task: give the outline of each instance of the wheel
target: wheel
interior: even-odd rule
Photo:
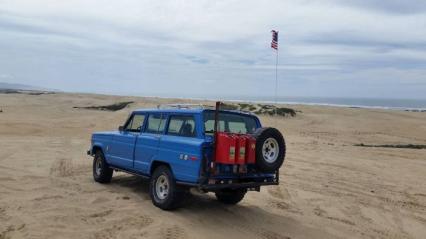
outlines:
[[[101,183],[108,183],[112,180],[113,171],[108,165],[102,152],[103,151],[98,150],[95,154],[93,162],[93,176],[95,181]]]
[[[238,189],[234,190],[226,189],[228,190],[223,189],[225,190],[218,191],[215,193],[217,200],[226,204],[236,204],[240,202],[244,197],[247,191],[248,190],[242,189]]]
[[[170,169],[166,165],[162,165],[157,167],[151,177],[150,184],[150,193],[151,199],[154,205],[164,210],[170,210],[175,209],[181,206],[183,202],[184,197],[186,193],[186,189],[182,187],[177,185],[173,175]]]
[[[254,136],[256,139],[256,164],[259,169],[264,172],[273,172],[281,167],[284,161],[286,151],[286,147],[284,138],[278,130],[274,128],[260,128],[255,131]]]

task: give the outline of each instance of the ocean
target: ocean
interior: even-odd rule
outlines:
[[[391,109],[404,110],[426,110],[426,99],[390,99],[368,98],[347,98],[341,97],[337,98],[331,97],[277,97],[277,103],[293,104],[316,105],[322,105],[344,107],[371,108]],[[274,103],[275,99],[272,97],[252,97],[254,96],[246,97],[243,96],[239,97],[221,97],[222,100],[245,101],[259,102],[270,103]]]
[[[133,96],[170,98],[189,99],[197,100],[226,101],[244,102],[272,104],[276,102],[280,104],[290,104],[313,105],[318,105],[342,107],[363,108],[392,109],[397,110],[426,111],[426,99],[397,99],[375,98],[362,98],[340,97],[300,97],[296,96],[286,97],[279,96],[275,102],[274,97],[264,96],[231,96],[193,95],[192,94],[180,95],[158,93],[156,94],[133,94]]]

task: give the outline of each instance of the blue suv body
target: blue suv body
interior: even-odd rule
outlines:
[[[214,137],[215,111],[210,109],[178,107],[165,109],[142,109],[133,111],[124,124],[117,131],[97,132],[92,134],[91,147],[87,154],[94,156],[93,171],[95,180],[102,183],[110,182],[113,170],[118,170],[152,179],[156,175],[156,181],[150,184],[150,190],[153,203],[163,209],[170,209],[178,207],[177,199],[165,200],[171,196],[182,197],[188,187],[196,187],[204,192],[213,191],[220,200],[218,193],[223,196],[221,201],[228,203],[236,203],[241,200],[247,190],[259,190],[261,185],[271,185],[278,184],[278,171],[264,173],[254,169],[242,174],[234,171],[232,165],[214,165]],[[238,111],[219,110],[219,114],[222,120],[217,124],[225,131],[236,133],[252,133],[263,126],[254,114]],[[163,179],[165,183],[163,186],[159,180]]]

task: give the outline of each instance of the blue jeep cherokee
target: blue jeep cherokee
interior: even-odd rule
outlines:
[[[117,131],[99,132],[93,133],[91,141],[91,147],[88,154],[93,156],[93,174],[94,180],[100,183],[110,183],[114,169],[150,179],[150,195],[154,205],[166,210],[176,208],[180,206],[190,187],[195,187],[204,192],[214,192],[219,201],[229,204],[235,204],[242,200],[248,190],[253,191],[260,191],[260,186],[269,185],[277,185],[279,181],[279,169],[283,163],[285,156],[285,142],[281,133],[276,128],[262,128],[260,121],[255,115],[246,112],[227,110],[221,110],[219,101],[215,108],[195,107],[184,105],[174,105],[167,108],[143,109],[133,111],[124,124]]]

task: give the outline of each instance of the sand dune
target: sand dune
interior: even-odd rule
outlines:
[[[261,193],[251,192],[238,206],[228,206],[218,203],[212,195],[194,192],[184,208],[171,212],[162,211],[152,205],[148,193],[148,183],[137,177],[116,172],[110,185],[102,185],[94,182],[91,173],[91,158],[84,154],[90,143],[90,135],[93,131],[114,129],[122,123],[132,109],[156,105],[161,102],[188,102],[183,100],[164,100],[156,98],[144,98],[62,93],[47,95],[0,94],[0,107],[3,111],[0,115],[0,238],[213,238],[263,238],[267,239],[290,238],[425,238],[426,230],[426,150],[353,147],[355,143],[378,144],[426,144],[426,113],[310,106],[290,106],[303,112],[296,117],[275,120],[269,117],[261,117],[265,125],[275,125],[284,132],[288,146],[288,155],[281,173],[281,185],[262,188]],[[130,107],[114,112],[72,108],[77,107],[112,104],[121,101],[135,101]]]

